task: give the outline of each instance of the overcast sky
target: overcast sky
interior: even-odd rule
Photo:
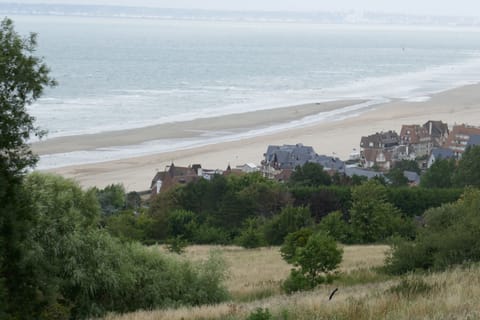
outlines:
[[[74,4],[103,4],[116,5],[149,6],[169,8],[180,8],[224,10],[263,10],[274,11],[278,10],[285,11],[329,11],[350,10],[418,14],[449,15],[480,16],[480,0],[82,0],[0,0],[0,3],[4,2],[27,3],[51,3]]]

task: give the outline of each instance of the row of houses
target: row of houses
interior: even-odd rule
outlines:
[[[360,154],[361,166],[365,168],[371,168],[375,167],[383,171],[389,171],[396,161],[409,160],[424,159],[423,165],[428,168],[438,157],[449,158],[453,157],[459,159],[469,145],[480,145],[480,127],[469,126],[464,124],[460,125],[454,125],[451,131],[446,123],[439,121],[429,121],[422,125],[403,125],[399,135],[394,131],[382,132],[367,136],[361,138],[360,147]]]
[[[305,146],[301,143],[293,145],[271,145],[267,148],[260,166],[249,163],[231,169],[230,165],[224,170],[218,170],[204,169],[200,164],[184,167],[175,166],[173,163],[166,167],[164,171],[157,172],[151,183],[151,194],[155,195],[177,185],[186,184],[201,178],[209,180],[215,175],[240,175],[255,172],[261,172],[265,177],[279,181],[287,181],[297,166],[302,166],[307,163],[316,163],[322,165],[324,169],[332,175],[337,172],[350,177],[355,175],[370,178],[381,176],[392,168],[396,161],[421,159],[425,167],[430,167],[437,159],[460,158],[469,145],[480,145],[480,128],[466,125],[455,125],[450,132],[448,125],[440,121],[428,121],[422,125],[403,125],[399,135],[394,131],[381,132],[368,136],[362,137],[360,143],[360,151],[358,155],[353,155],[349,161],[345,162],[335,156],[318,155],[311,146]],[[413,184],[418,184],[419,176],[413,172],[404,172],[404,176]]]
[[[172,162],[170,165],[165,167],[164,171],[158,171],[155,175],[151,182],[150,189],[152,196],[168,190],[178,185],[188,184],[189,183],[201,179],[211,180],[216,175],[240,175],[259,171],[261,169],[254,164],[248,163],[232,169],[229,164],[225,170],[215,169],[206,169],[202,168],[201,164],[195,164],[187,167],[177,166]]]

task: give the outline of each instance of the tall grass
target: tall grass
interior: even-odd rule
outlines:
[[[391,280],[379,283],[340,287],[333,299],[329,301],[328,296],[334,286],[320,288],[312,292],[295,294],[290,296],[280,295],[259,301],[246,303],[225,303],[214,306],[206,306],[194,308],[183,308],[175,310],[144,312],[139,312],[122,316],[110,316],[104,320],[158,320],[229,319],[233,320],[246,318],[259,307],[266,308],[272,313],[274,319],[297,319],[301,320],[322,319],[356,320],[391,319],[407,320],[414,319],[480,319],[480,266],[473,266],[465,269],[458,268],[441,273],[422,276],[410,276],[406,278]]]

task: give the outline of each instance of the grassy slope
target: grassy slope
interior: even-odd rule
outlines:
[[[232,301],[218,305],[193,308],[181,308],[176,310],[146,311],[121,316],[111,315],[104,320],[138,320],[243,319],[257,307],[268,308],[277,319],[442,319],[480,319],[480,289],[480,267],[457,269],[442,273],[422,276],[410,276],[406,278],[406,286],[400,286],[396,292],[392,292],[390,288],[398,285],[400,278],[391,278],[377,274],[373,269],[382,265],[388,246],[345,246],[344,260],[341,267],[342,277],[337,283],[320,287],[315,291],[287,296],[281,294],[279,287],[281,281],[287,277],[290,267],[280,257],[278,248],[268,248],[247,250],[236,247],[215,247],[222,252],[230,267],[231,276],[227,283],[227,287],[232,294]],[[212,247],[202,246],[189,247],[185,255],[187,259],[197,260],[204,259]],[[331,301],[327,300],[330,293],[336,287],[340,289]]]

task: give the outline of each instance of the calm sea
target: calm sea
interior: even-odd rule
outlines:
[[[50,137],[141,127],[154,124],[298,104],[348,98],[367,98],[376,101],[393,98],[412,100],[425,100],[432,93],[463,85],[480,81],[480,31],[447,29],[436,30],[383,27],[332,26],[292,23],[206,22],[117,18],[18,16],[13,18],[19,31],[24,34],[31,30],[39,34],[38,54],[44,57],[59,85],[49,91],[30,108],[41,127],[48,129]]]

